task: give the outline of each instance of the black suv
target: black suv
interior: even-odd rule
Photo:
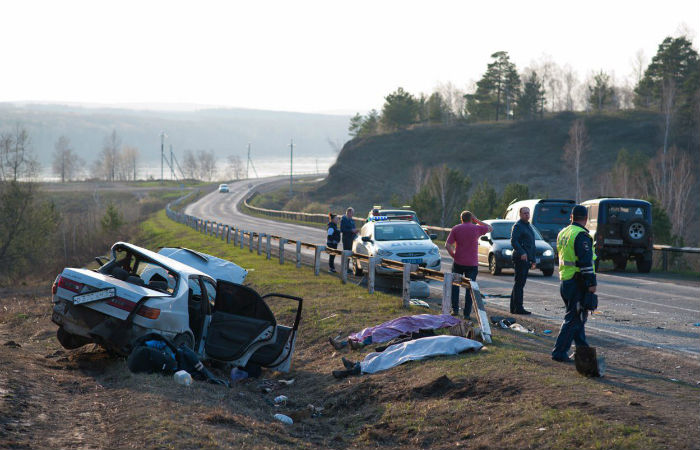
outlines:
[[[586,201],[582,203],[588,210],[588,222],[587,227],[594,240],[597,257],[596,268],[601,260],[612,260],[616,270],[624,270],[629,259],[635,259],[638,271],[642,273],[648,273],[652,266],[652,250],[653,252],[651,206],[649,202],[637,199],[615,198],[601,198]]]

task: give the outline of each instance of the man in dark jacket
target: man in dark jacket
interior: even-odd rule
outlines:
[[[341,218],[340,229],[342,236],[343,250],[348,250],[352,251],[352,243],[358,230],[357,230],[354,219],[353,220],[354,210],[351,206],[346,210],[346,214]]]
[[[523,308],[523,291],[530,268],[534,268],[536,260],[535,235],[533,230],[529,222],[530,216],[530,210],[526,207],[522,207],[519,212],[520,218],[513,226],[511,236],[511,244],[513,248],[512,256],[515,273],[515,280],[510,299],[510,312],[513,314],[532,314]]]

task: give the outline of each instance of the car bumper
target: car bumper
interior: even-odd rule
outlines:
[[[420,267],[425,268],[433,270],[440,270],[441,264],[441,260],[438,256],[434,258],[424,258],[424,262],[418,265]],[[376,274],[391,276],[391,275],[398,276],[402,276],[402,271],[398,269],[386,267],[379,264],[376,268]],[[365,262],[362,267],[367,268],[367,264]]]
[[[553,257],[539,257],[540,259],[539,263],[536,264],[536,269],[545,270],[549,270],[554,268],[555,261]],[[513,268],[514,266],[511,256],[501,255],[495,257],[498,264],[501,268]]]

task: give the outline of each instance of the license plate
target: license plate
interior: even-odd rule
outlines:
[[[620,239],[616,239],[606,238],[605,240],[604,238],[604,243],[607,244],[622,245],[623,243],[624,242]]]
[[[111,298],[116,296],[116,292],[115,288],[108,288],[102,290],[74,296],[73,299],[73,303],[76,305],[92,302],[104,299]]]
[[[422,258],[415,258],[411,259],[403,259],[402,261],[403,263],[416,264],[420,264],[423,262]]]

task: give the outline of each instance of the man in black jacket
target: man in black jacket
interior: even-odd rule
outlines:
[[[529,222],[530,216],[530,210],[526,206],[519,209],[520,220],[513,225],[511,236],[511,244],[513,248],[512,256],[515,273],[515,280],[510,299],[510,312],[513,314],[531,314],[530,311],[525,310],[523,306],[523,291],[530,268],[534,268],[536,259],[535,237],[534,232]]]

